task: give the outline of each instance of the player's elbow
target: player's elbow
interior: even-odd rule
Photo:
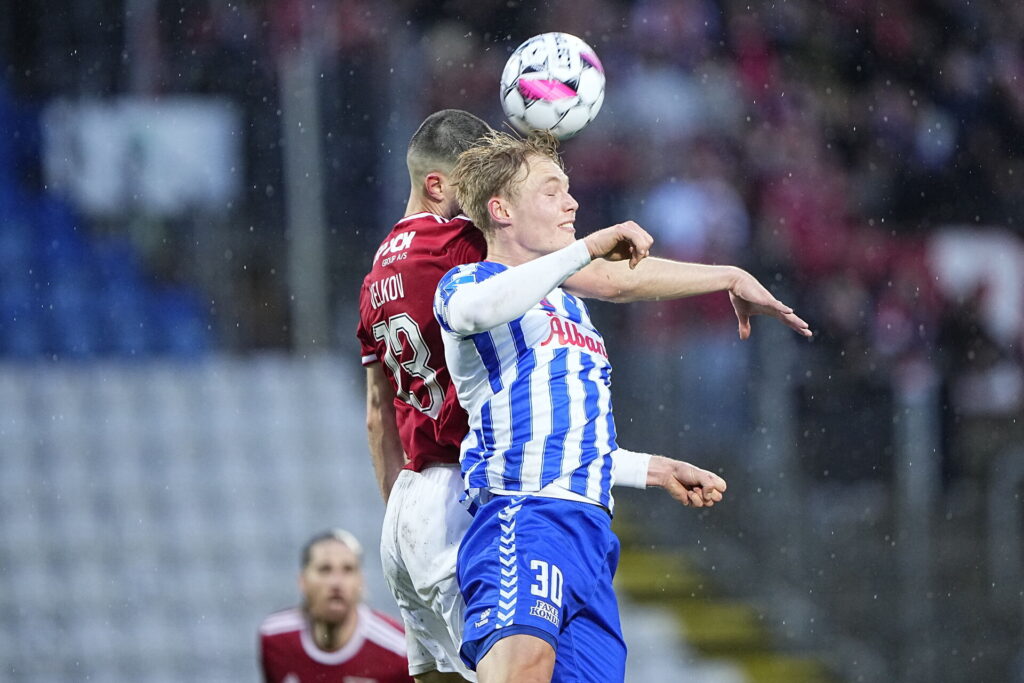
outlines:
[[[371,436],[382,434],[389,421],[394,422],[394,417],[392,412],[389,420],[389,416],[386,411],[390,406],[386,406],[382,404],[373,405],[372,401],[367,410],[365,422],[367,433]]]
[[[366,415],[365,424],[367,434],[371,436],[381,431],[382,425],[382,421],[378,412],[377,411],[369,410]]]
[[[483,332],[495,326],[499,317],[492,302],[479,302],[475,305],[462,307],[458,312],[453,312],[450,318],[452,330],[463,336],[467,336]]]
[[[589,293],[579,293],[585,298],[589,298],[612,303],[628,303],[636,301],[640,298],[635,291],[628,286],[620,283],[613,282],[609,280],[597,283],[590,289]]]
[[[599,260],[593,262],[584,269],[574,275],[566,281],[565,288],[572,293],[580,297],[616,303],[626,303],[638,300],[631,272],[626,268],[618,267],[621,265]]]
[[[641,300],[642,298],[637,291],[619,286],[609,286],[598,298],[603,301],[614,303],[631,303]]]

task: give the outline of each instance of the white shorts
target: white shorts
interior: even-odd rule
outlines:
[[[468,680],[476,681],[475,673],[468,669],[459,656],[463,629],[464,603],[456,576],[457,551],[473,518],[458,500],[464,489],[458,466],[439,465],[419,473],[404,469],[399,475],[389,498],[384,520],[381,542],[381,557],[385,578],[398,605],[405,625],[410,675],[414,676],[431,671],[458,673]]]

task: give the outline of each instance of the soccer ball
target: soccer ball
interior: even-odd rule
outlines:
[[[525,134],[532,129],[548,130],[560,139],[567,139],[579,133],[598,113],[603,103],[605,80],[604,69],[594,50],[581,39],[567,33],[554,32],[536,35],[522,43],[510,56],[502,72],[500,97],[504,113],[517,130]]]

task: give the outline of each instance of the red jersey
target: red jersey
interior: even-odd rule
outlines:
[[[361,605],[358,609],[358,619],[354,633],[347,644],[335,652],[326,652],[318,648],[314,641],[306,616],[301,609],[295,608],[274,613],[265,619],[259,629],[262,670],[266,683],[304,683],[321,682],[344,683],[412,683],[413,678],[409,675],[404,632],[398,624],[384,615]]]
[[[452,267],[484,260],[486,244],[481,232],[463,215],[449,220],[430,213],[420,213],[405,217],[397,223],[378,249],[360,292],[360,322],[356,333],[361,343],[363,366],[383,361],[383,368],[396,392],[395,411],[401,442],[409,461],[406,468],[418,471],[433,463],[459,463],[460,443],[468,430],[468,418],[458,402],[446,366],[440,329],[433,313],[433,299],[438,282]]]

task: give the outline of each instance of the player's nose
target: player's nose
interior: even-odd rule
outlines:
[[[570,193],[566,193],[567,202],[566,205],[566,211],[572,212],[576,212],[578,210],[579,206],[578,202],[575,199]]]

